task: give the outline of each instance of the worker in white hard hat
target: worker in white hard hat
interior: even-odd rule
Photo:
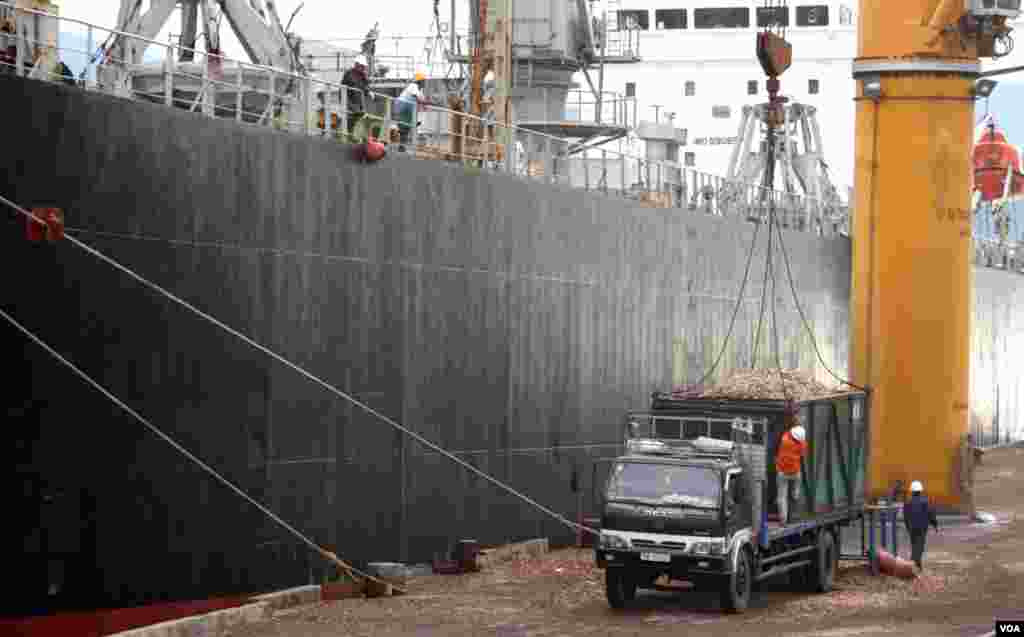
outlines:
[[[924,494],[923,484],[919,481],[913,481],[910,488],[911,498],[904,503],[903,514],[906,529],[911,540],[912,558],[918,570],[923,569],[923,558],[928,530],[930,525],[938,531],[937,517],[931,507],[927,498]]]
[[[416,72],[413,81],[405,87],[396,102],[396,109],[395,116],[399,123],[402,144],[407,144],[416,127],[417,107],[423,100],[423,89],[425,85],[426,75],[421,72]]]
[[[787,524],[789,520],[789,497],[793,498],[794,503],[798,503],[800,498],[801,466],[802,459],[807,455],[806,430],[800,423],[797,412],[787,410],[787,422],[794,425],[782,435],[776,456],[777,497],[778,511],[782,524]]]

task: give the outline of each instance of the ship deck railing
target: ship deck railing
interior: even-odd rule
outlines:
[[[391,142],[391,149],[415,158],[463,163],[468,169],[498,173],[635,201],[637,205],[763,223],[773,215],[782,227],[823,236],[850,235],[853,197],[843,189],[818,187],[814,196],[774,190],[705,172],[679,162],[645,158],[636,153],[627,121],[635,118],[635,103],[607,101],[601,109],[577,96],[565,104],[570,115],[561,121],[521,126],[507,125],[461,111],[461,97],[449,106],[437,103],[419,104],[404,113],[396,90],[358,95],[353,89],[316,77],[241,61],[146,38],[70,18],[59,17],[0,1],[0,11],[21,20],[56,19],[62,42],[40,42],[22,35],[0,34],[17,45],[14,59],[0,58],[0,71],[42,80],[74,84],[81,88],[191,111],[201,116],[216,117],[344,143],[359,142],[371,136]],[[1014,243],[977,241],[977,262],[1010,269],[1021,268]],[[115,35],[148,52],[142,65],[133,65],[104,47]],[[61,75],[58,61],[77,63],[81,70],[72,76]],[[595,122],[582,121],[581,111],[594,114]],[[192,61],[180,62],[182,51],[192,52]]]
[[[474,170],[487,171],[629,199],[644,207],[669,208],[720,217],[736,217],[760,223],[774,213],[781,226],[822,235],[849,234],[849,204],[837,192],[818,198],[766,189],[716,176],[676,162],[646,158],[632,152],[629,127],[616,120],[625,119],[626,105],[610,102],[603,110],[606,116],[591,124],[569,118],[529,129],[461,112],[461,99],[450,105],[422,103],[409,108],[394,93],[372,92],[361,96],[351,88],[310,75],[245,62],[88,23],[0,2],[0,8],[24,21],[56,20],[62,42],[44,42],[28,38],[25,34],[4,36],[16,41],[16,60],[0,59],[1,71],[48,81],[65,82],[86,89],[186,110],[203,115],[343,142],[360,142],[371,136],[392,143],[392,148],[411,157],[463,163]],[[135,64],[105,47],[115,36],[130,45],[118,50],[145,50],[144,64]],[[58,62],[79,62],[80,71],[72,76],[62,75]],[[191,52],[191,60],[182,63],[182,51]],[[583,110],[577,97],[576,110]]]

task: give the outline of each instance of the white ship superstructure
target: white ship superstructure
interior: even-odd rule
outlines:
[[[855,83],[851,80],[852,62],[857,50],[856,2],[793,3],[770,13],[759,0],[623,0],[619,2],[608,2],[610,29],[633,30],[641,62],[622,66],[608,65],[605,70],[606,89],[636,94],[642,119],[663,118],[673,113],[675,126],[686,130],[686,144],[679,150],[681,164],[715,174],[725,175],[741,121],[743,106],[767,101],[766,78],[755,56],[755,36],[768,20],[780,20],[788,27],[786,36],[793,46],[793,65],[781,78],[782,94],[797,102],[815,107],[822,134],[825,159],[837,186],[853,183],[854,101]]]
[[[771,21],[780,21],[787,27],[786,36],[793,46],[793,65],[781,78],[783,96],[816,108],[823,139],[824,157],[836,186],[853,184],[855,84],[852,78],[852,63],[857,54],[857,0],[787,2],[788,6],[768,11],[763,0],[606,0],[609,38],[632,42],[641,61],[630,65],[608,65],[605,70],[605,88],[611,91],[635,93],[643,120],[673,114],[675,126],[686,130],[686,145],[680,149],[680,163],[710,173],[725,174],[741,120],[743,106],[767,101],[766,78],[755,56],[755,35]],[[985,62],[986,71],[1024,64],[1024,53],[1013,52],[1009,56]]]

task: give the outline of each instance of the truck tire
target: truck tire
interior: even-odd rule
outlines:
[[[838,548],[835,543],[833,535],[830,531],[825,530],[820,533],[818,540],[818,550],[814,553],[816,560],[810,572],[811,578],[811,584],[816,592],[823,593],[829,592],[833,589],[835,572],[838,561]]]
[[[621,609],[625,607],[626,602],[630,602],[635,598],[636,588],[636,579],[629,574],[624,568],[606,568],[606,596],[610,606],[615,609]]]
[[[751,595],[753,575],[749,553],[746,549],[740,547],[736,567],[730,575],[724,579],[721,595],[721,604],[724,611],[731,613],[742,613],[747,609]]]

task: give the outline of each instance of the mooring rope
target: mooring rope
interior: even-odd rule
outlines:
[[[601,532],[573,521],[536,501],[507,484],[488,474],[392,419],[318,377],[273,351],[137,273],[110,257],[70,235],[64,233],[63,238],[88,253],[231,334],[335,395],[349,402],[386,423],[425,446],[546,514],[557,521],[575,530],[599,536]],[[0,195],[0,201],[33,222],[46,226],[44,221],[12,201]],[[175,442],[171,444],[209,471],[214,471]],[[304,537],[302,541],[316,548],[322,555],[326,552]],[[91,383],[109,397],[114,396],[90,379]],[[236,487],[231,488],[251,502],[255,502]],[[161,437],[170,442],[170,438],[161,433]],[[130,411],[135,417],[142,419],[134,411]],[[228,484],[227,480],[214,472],[223,481]],[[129,409],[125,404],[118,402],[122,407]],[[47,347],[50,352],[57,355],[55,351]],[[274,516],[275,521],[285,522]],[[270,512],[261,506],[265,514]],[[5,314],[5,319],[14,320]]]
[[[256,500],[164,432],[96,381],[2,309],[0,315],[12,325],[70,369],[105,396],[132,416],[155,434],[231,490],[254,506],[305,544],[349,573],[354,573],[370,580],[386,583],[357,569],[341,559],[335,554],[321,547],[300,531]]]

